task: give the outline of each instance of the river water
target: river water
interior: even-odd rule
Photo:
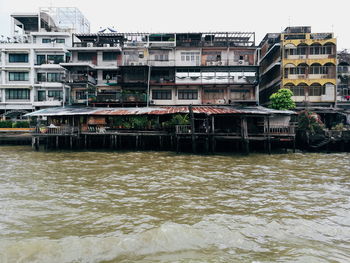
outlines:
[[[333,154],[299,153],[266,155],[262,154],[206,156],[165,152],[34,152],[28,146],[0,146],[0,262],[256,262],[350,262],[350,153]]]

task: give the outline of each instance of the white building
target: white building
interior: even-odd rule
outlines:
[[[23,113],[46,107],[61,106],[69,102],[69,86],[65,86],[65,70],[59,64],[69,60],[70,54],[67,49],[72,45],[72,33],[89,30],[89,23],[81,14],[79,10],[75,8],[40,8],[38,13],[16,13],[11,15],[12,23],[11,27],[12,31],[12,36],[0,42],[0,116],[17,117],[23,115]],[[64,11],[68,12],[67,16],[64,16]]]

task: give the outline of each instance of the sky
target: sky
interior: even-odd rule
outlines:
[[[10,14],[16,12],[37,12],[39,7],[78,7],[91,23],[91,32],[97,32],[100,28],[113,27],[119,32],[156,32],[235,31],[254,32],[257,46],[267,32],[281,32],[286,26],[312,26],[312,32],[334,32],[338,42],[338,50],[350,49],[350,36],[348,28],[349,24],[348,20],[349,12],[348,0],[296,0],[292,1],[274,0],[217,0],[213,1],[197,0],[102,0],[96,1],[90,0],[0,0],[0,35],[10,36]]]

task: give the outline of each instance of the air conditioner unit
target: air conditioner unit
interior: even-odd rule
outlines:
[[[222,61],[219,61],[218,60],[217,65],[221,66],[219,65],[222,65]]]
[[[110,47],[110,44],[103,44],[103,47]]]
[[[238,60],[238,64],[243,65],[244,64],[244,60]]]
[[[144,62],[139,62],[139,65],[144,65]]]
[[[88,42],[87,45],[87,47],[93,47],[93,42]]]
[[[133,66],[136,64],[134,62],[130,62],[130,65]]]

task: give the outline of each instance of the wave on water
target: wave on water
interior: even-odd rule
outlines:
[[[226,249],[232,247],[246,249],[258,249],[254,242],[245,240],[240,233],[230,230],[226,227],[213,224],[205,229],[199,224],[192,226],[182,224],[170,223],[166,223],[158,227],[141,233],[125,235],[118,237],[114,236],[96,237],[91,236],[83,237],[70,236],[58,240],[44,239],[34,239],[18,241],[0,241],[0,261],[4,262],[97,262],[114,261],[120,259],[135,259],[146,256],[173,253],[178,253],[188,251],[195,251],[207,249]]]

